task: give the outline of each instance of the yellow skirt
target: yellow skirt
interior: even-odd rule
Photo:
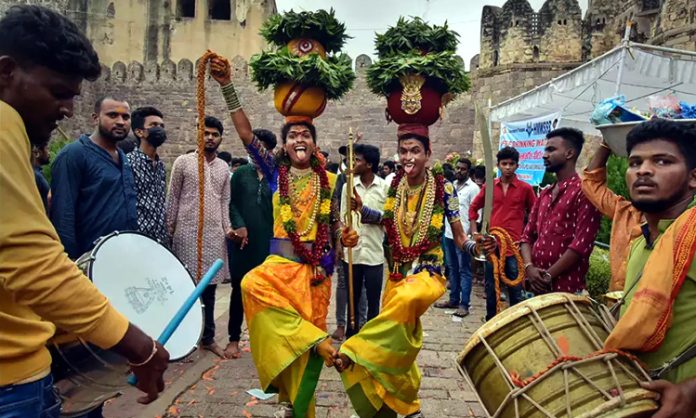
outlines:
[[[342,373],[342,380],[356,412],[362,418],[372,418],[395,417],[397,413],[403,415],[415,413],[420,409],[418,394],[421,378],[421,373],[416,364],[416,358],[422,346],[422,327],[420,318],[434,302],[438,300],[445,292],[445,280],[440,276],[423,271],[414,275],[409,276],[398,282],[389,281],[385,291],[381,313],[370,321],[355,335],[347,340],[339,350],[353,361],[354,365]]]
[[[263,391],[270,393],[279,393],[279,400],[292,403],[295,418],[314,417],[314,393],[323,364],[322,359],[312,351],[313,346],[328,337],[326,324],[331,292],[330,278],[316,286],[309,285],[314,272],[311,266],[294,262],[272,254],[262,264],[245,275],[241,285],[244,309],[249,329],[251,351]]]

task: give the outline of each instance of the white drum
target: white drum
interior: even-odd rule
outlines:
[[[115,307],[132,322],[153,338],[158,338],[178,310],[195,289],[195,284],[191,276],[181,261],[168,249],[146,235],[136,232],[116,232],[99,240],[94,249],[77,260],[78,265]],[[198,299],[165,346],[169,352],[171,361],[182,359],[194,351],[201,337],[203,329],[203,312],[201,303]]]
[[[76,263],[118,310],[151,337],[158,338],[178,310],[195,289],[194,281],[180,260],[169,250],[154,240],[138,232],[115,232],[99,240],[94,249],[78,259]],[[53,357],[52,371],[56,382],[55,386],[62,400],[61,417],[80,417],[101,405],[104,401],[119,395],[127,385],[128,366],[123,358],[109,351],[102,350],[69,334],[58,334],[49,344]],[[165,346],[172,361],[184,358],[195,349],[202,335],[203,323],[202,305],[198,299]]]

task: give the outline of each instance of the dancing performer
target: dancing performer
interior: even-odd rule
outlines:
[[[275,415],[281,417],[314,417],[314,394],[323,363],[333,366],[336,351],[328,334],[326,322],[331,292],[330,278],[335,258],[331,245],[331,198],[336,176],[327,172],[317,145],[317,132],[311,121],[323,111],[327,98],[338,98],[349,89],[354,78],[348,57],[344,55],[325,57],[325,50],[336,53],[345,39],[344,33],[326,32],[325,27],[341,28],[332,13],[320,12],[289,13],[271,18],[262,32],[271,43],[278,44],[279,38],[290,43],[289,47],[263,53],[252,60],[253,77],[260,86],[280,73],[274,66],[279,60],[266,58],[282,56],[288,66],[296,66],[294,74],[305,72],[320,74],[311,88],[281,77],[276,84],[276,108],[288,118],[281,131],[282,149],[278,158],[270,153],[253,133],[251,125],[241,106],[230,77],[230,65],[226,59],[218,57],[211,60],[211,74],[220,84],[236,130],[257,167],[261,169],[274,190],[273,205],[274,225],[269,257],[263,263],[246,274],[241,283],[244,309],[249,330],[251,350],[263,391],[278,392],[280,401],[288,404]],[[301,30],[309,30],[316,38],[308,39]],[[301,40],[284,39],[288,33],[295,35]],[[292,26],[303,21],[308,25]],[[321,69],[318,73],[313,66]]]
[[[444,180],[441,167],[427,168],[431,150],[428,126],[439,118],[444,93],[457,94],[467,89],[468,83],[460,65],[455,64],[456,35],[445,27],[431,27],[419,19],[401,21],[384,35],[378,36],[377,48],[381,59],[369,69],[368,82],[372,91],[388,95],[388,115],[398,123],[398,153],[402,167],[392,181],[384,208],[370,208],[362,204],[358,195],[354,196],[363,223],[381,222],[386,228],[393,265],[385,291],[380,314],[363,326],[361,330],[342,345],[336,363],[354,408],[360,417],[394,417],[398,414],[422,418],[418,397],[421,375],[415,361],[423,343],[423,334],[420,319],[427,309],[445,293],[445,281],[442,276],[443,254],[440,244],[445,222],[450,223],[457,246],[474,255],[477,245],[466,240],[459,214],[459,204],[454,187]],[[354,230],[347,228],[342,231],[341,239],[345,247],[355,247],[359,238]],[[427,66],[402,69],[395,72],[394,61],[419,63],[426,60]],[[433,35],[426,45],[408,37],[413,33],[428,33]],[[417,73],[425,67],[437,69],[441,78]],[[399,46],[395,42],[406,38],[413,45]],[[494,247],[494,241],[486,240],[487,248]],[[430,51],[421,55],[417,50]]]

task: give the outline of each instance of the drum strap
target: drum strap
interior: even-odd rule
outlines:
[[[620,300],[614,305],[610,308],[610,312],[616,319],[620,316],[618,314],[620,309],[626,302],[627,297],[630,293],[637,285],[640,281],[642,277],[642,269],[637,276],[636,280],[633,283],[624,293]]]
[[[664,377],[667,373],[671,371],[692,359],[696,357],[696,345],[693,345],[672,360],[671,360],[661,367],[650,371],[650,375],[655,379],[659,379]]]

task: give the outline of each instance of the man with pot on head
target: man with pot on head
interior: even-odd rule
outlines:
[[[338,367],[354,407],[361,417],[368,417],[378,413],[400,414],[415,417],[422,417],[417,393],[420,385],[420,373],[415,361],[422,344],[421,316],[445,291],[445,281],[442,276],[443,254],[440,243],[445,221],[450,223],[456,245],[471,255],[477,255],[476,243],[467,240],[459,216],[459,202],[453,185],[445,180],[440,168],[431,169],[427,166],[431,155],[428,127],[421,124],[401,124],[398,133],[398,150],[403,170],[397,171],[395,179],[396,188],[390,187],[384,208],[370,208],[363,203],[358,193],[354,197],[354,206],[361,216],[361,222],[367,224],[384,224],[394,266],[385,290],[381,313],[341,346]],[[344,246],[359,248],[357,232],[349,227],[342,231],[341,239]],[[487,239],[487,249],[495,249],[495,242]]]
[[[241,283],[244,309],[249,329],[251,351],[263,390],[267,392],[278,391],[280,401],[288,405],[275,416],[282,417],[314,417],[314,392],[323,363],[333,365],[336,351],[328,334],[326,322],[331,292],[330,278],[336,256],[330,248],[331,238],[331,196],[335,182],[335,175],[327,173],[318,156],[316,129],[309,118],[288,117],[281,130],[282,149],[278,159],[269,151],[255,134],[234,90],[229,62],[220,56],[211,60],[211,75],[220,84],[237,133],[256,165],[273,186],[273,236],[270,247],[270,255],[263,263],[246,274]]]
[[[618,321],[605,343],[605,348],[633,352],[649,369],[653,378],[661,379],[641,385],[645,388],[659,393],[660,408],[653,417],[693,417],[696,413],[696,334],[693,327],[696,317],[696,213],[694,198],[696,191],[696,125],[657,119],[639,124],[627,135],[628,167],[626,178],[632,204],[644,215],[646,222],[641,225],[642,234],[632,242],[626,267],[625,298]]]
[[[232,239],[234,235],[229,218],[230,186],[230,177],[227,164],[221,159],[217,158],[217,151],[223,139],[223,125],[216,117],[206,116],[204,122],[204,179],[204,219],[202,246],[202,265],[198,266],[198,221],[200,196],[199,192],[198,151],[179,156],[173,164],[166,205],[167,209],[166,218],[169,232],[172,237],[172,250],[182,261],[193,275],[198,271],[207,271],[218,258],[228,262],[226,238]],[[214,315],[215,295],[218,281],[229,280],[229,270],[226,265],[209,284],[201,296],[201,300],[204,306],[204,329],[201,341],[201,348],[210,351],[221,358],[225,358],[223,350],[215,341],[215,319]]]
[[[169,237],[165,221],[166,181],[166,175],[164,163],[160,158],[157,149],[167,140],[162,113],[154,107],[142,107],[135,110],[132,114],[132,131],[139,141],[139,147],[129,153],[127,157],[132,167],[137,199],[138,230],[155,239],[163,245],[169,246]]]
[[[86,341],[124,356],[129,361],[138,380],[137,387],[148,394],[138,402],[149,403],[164,389],[163,375],[170,357],[165,348],[154,341],[120,314],[67,256],[56,232],[48,218],[36,187],[29,157],[32,145],[40,147],[47,143],[58,121],[73,115],[74,100],[84,79],[95,81],[100,75],[99,58],[90,43],[73,22],[52,10],[37,6],[22,5],[11,7],[0,20],[0,189],[2,193],[2,209],[0,213],[0,343],[0,417],[57,418],[61,411],[61,401],[53,387],[51,356],[46,346],[58,328],[74,333]],[[91,152],[91,146],[81,140],[73,148],[77,163],[82,162],[83,150],[90,161],[98,159],[102,149]],[[63,156],[63,163],[73,154]]]
[[[362,223],[382,223],[385,229],[390,250],[390,271],[380,314],[365,325],[342,345],[336,362],[355,411],[362,418],[407,416],[423,418],[418,393],[421,375],[415,361],[423,343],[423,333],[420,318],[432,304],[445,293],[445,280],[442,276],[444,254],[441,245],[445,222],[450,222],[455,245],[472,255],[478,251],[474,241],[467,241],[460,218],[458,197],[453,185],[444,179],[442,166],[427,167],[432,152],[428,126],[438,121],[447,99],[467,89],[468,81],[460,65],[455,64],[456,35],[444,27],[432,26],[416,17],[411,20],[400,19],[396,26],[377,38],[378,61],[371,67],[367,81],[373,92],[385,95],[387,100],[387,118],[398,123],[397,139],[398,157],[403,168],[396,171],[384,207],[369,207],[355,194],[355,205]],[[347,247],[360,247],[357,232],[350,227],[342,231],[342,243]],[[424,26],[430,31],[439,31],[448,42],[441,42],[431,39],[413,38],[412,33],[423,32]],[[422,60],[428,62],[431,73],[402,64]],[[481,240],[491,251],[496,245],[492,239]],[[399,38],[399,43],[393,43],[392,38]]]
[[[115,231],[132,230],[137,229],[137,199],[132,170],[125,153],[116,144],[130,133],[131,113],[129,105],[124,99],[110,95],[101,97],[96,101],[92,117],[95,127],[94,132],[90,135],[83,135],[76,141],[65,146],[57,156],[52,168],[50,217],[70,258],[77,259],[92,248],[98,239]]]

